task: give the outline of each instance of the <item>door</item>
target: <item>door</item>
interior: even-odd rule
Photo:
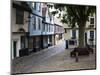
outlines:
[[[21,48],[25,48],[25,36],[21,36]]]
[[[13,44],[13,57],[15,58],[16,57],[17,45],[17,41],[14,41]]]
[[[85,46],[87,43],[87,33],[85,33]]]

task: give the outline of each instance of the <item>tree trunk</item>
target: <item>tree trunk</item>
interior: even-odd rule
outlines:
[[[83,23],[82,22],[79,26],[79,48],[83,48],[85,45],[85,33],[84,35],[85,31],[85,24]]]

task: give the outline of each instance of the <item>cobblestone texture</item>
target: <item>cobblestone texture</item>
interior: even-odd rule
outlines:
[[[12,61],[12,73],[22,73],[37,72],[41,72],[50,71],[54,71],[69,70],[73,70],[88,69],[94,69],[96,68],[95,53],[93,54],[88,55],[90,56],[80,56],[79,58],[79,62],[75,62],[75,58],[71,58],[70,55],[70,51],[72,51],[72,49],[69,49],[65,50],[65,46],[64,41],[61,40],[58,44],[58,45],[48,48],[36,53],[32,53],[31,55],[22,57],[21,58],[17,58],[13,60]]]

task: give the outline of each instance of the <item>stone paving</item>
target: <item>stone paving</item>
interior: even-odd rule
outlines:
[[[69,49],[65,50],[64,43],[63,41],[62,41],[57,44],[59,45],[54,46],[49,48],[36,53],[31,54],[31,55],[19,58],[12,60],[12,73],[24,73],[37,72],[41,72],[52,71],[56,71],[69,70],[73,70],[88,69],[94,69],[96,68],[95,53],[93,54],[88,55],[90,56],[80,56],[79,58],[79,62],[75,62],[75,58],[71,58],[70,55],[70,51],[72,51],[72,49]]]

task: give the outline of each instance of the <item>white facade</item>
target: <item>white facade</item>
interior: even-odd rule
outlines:
[[[89,36],[91,35],[90,32],[93,31],[94,32],[93,37],[94,35],[93,40],[94,38],[93,43],[93,45],[96,45],[96,35],[95,37],[96,33],[96,18],[95,14],[91,17],[90,15],[89,17],[89,21],[86,22],[85,34],[87,35],[87,39],[85,40],[87,40],[87,44],[91,45],[92,44],[90,40],[91,37]],[[69,48],[73,47],[77,47],[78,45],[78,39],[79,41],[78,37],[79,39],[78,27],[77,27],[73,29],[70,27],[69,28],[67,24],[63,24],[63,26],[66,30],[66,33],[64,33],[64,39],[69,41],[70,40],[76,40],[77,42],[77,44],[75,45],[69,45]],[[72,39],[72,30],[76,30],[76,38],[74,39]],[[94,24],[91,24],[90,22],[90,18],[94,18]],[[93,26],[92,27],[92,25],[93,25]]]
[[[26,34],[28,32],[28,16],[29,16],[29,13],[27,11],[24,11],[24,19],[23,19],[23,24],[16,24],[16,7],[14,7],[12,6],[11,14],[13,15],[11,16],[11,55],[13,55],[11,56],[13,60],[15,57],[19,57],[19,51],[21,49],[21,36],[26,36]],[[20,2],[14,2],[15,4],[21,5],[21,3]],[[25,43],[25,47],[28,47],[28,43]],[[23,31],[20,31],[20,29],[23,29],[24,30],[24,32]],[[26,41],[25,42],[27,42],[27,40],[26,37],[25,38]],[[14,51],[15,51],[15,54],[14,54]],[[13,3],[12,3],[13,4]],[[15,55],[15,56],[14,56]]]

